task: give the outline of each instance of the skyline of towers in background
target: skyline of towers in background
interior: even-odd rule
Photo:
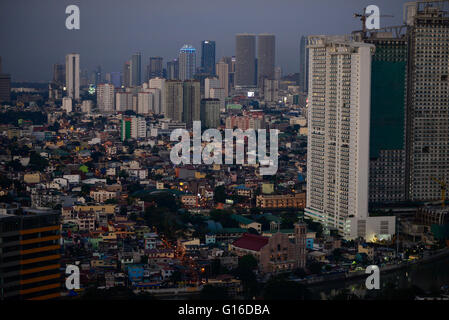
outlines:
[[[161,57],[150,57],[149,60],[149,65],[148,63],[147,68],[146,81],[147,81],[153,78],[159,77],[163,77],[164,76],[163,63],[163,58]]]
[[[298,84],[300,88],[301,92],[306,93],[307,95],[309,83],[308,77],[309,75],[309,50],[307,47],[307,37],[305,36],[301,36],[300,40],[299,69],[299,79]]]

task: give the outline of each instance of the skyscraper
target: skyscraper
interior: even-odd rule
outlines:
[[[80,55],[73,53],[66,55],[66,88],[67,96],[75,100],[79,100],[80,96]]]
[[[302,35],[300,42],[300,53],[299,57],[300,61],[299,67],[300,65],[299,72],[299,84],[298,82],[301,92],[302,92],[307,94],[308,90],[309,67],[309,50],[307,47],[307,37],[303,36]]]
[[[112,84],[101,84],[97,86],[97,106],[100,112],[103,113],[113,112],[115,108],[114,99],[115,94],[114,93],[114,85]]]
[[[126,87],[130,87],[131,85],[131,65],[130,61],[126,61],[124,64],[123,71],[123,86]]]
[[[263,88],[264,84],[264,79],[274,80],[275,62],[275,35],[271,34],[259,34],[257,41],[257,81],[259,87]]]
[[[52,81],[57,84],[61,85],[65,85],[66,76],[65,75],[65,66],[62,64],[54,64],[53,67],[53,76]]]
[[[130,68],[130,74],[131,86],[140,86],[141,84],[141,53],[139,52],[135,52],[137,53],[133,54],[130,63],[131,63]]]
[[[255,72],[256,68],[255,56],[255,52],[256,36],[253,34],[236,34],[236,52],[235,75],[235,86],[256,86]]]
[[[154,101],[154,107],[153,112],[157,114],[165,113],[164,112],[164,111],[166,107],[166,97],[164,93],[165,91],[165,86],[166,80],[163,78],[158,78],[160,77],[156,78],[150,79],[149,84],[149,88],[151,89],[158,90],[158,94],[154,94],[154,99],[158,101]]]
[[[8,102],[10,101],[11,83],[11,76],[8,74],[0,73],[0,103],[3,102]]]
[[[159,77],[163,77],[163,58],[161,57],[150,57],[149,59],[149,63],[147,67],[147,75],[146,77],[147,81],[153,78]]]
[[[218,78],[214,77],[209,77],[205,79],[204,84],[204,98],[210,98],[210,89],[215,88],[220,88],[220,81]]]
[[[178,59],[175,59],[172,61],[167,62],[167,79],[170,80],[178,80],[179,78],[179,63]]]
[[[216,64],[216,71],[218,78],[220,82],[220,87],[225,89],[225,96],[228,97],[229,95],[229,68],[227,63],[220,61],[220,62]]]
[[[218,99],[202,99],[201,102],[201,110],[200,114],[202,125],[206,128],[218,128],[220,125],[220,100]]]
[[[394,232],[394,216],[385,219],[369,217],[368,212],[369,143],[371,72],[371,55],[375,45],[352,41],[347,36],[310,36],[308,40],[310,53],[312,86],[309,90],[308,127],[307,190],[307,206],[304,214],[322,223],[326,229],[334,229],[349,240],[360,236],[369,240],[375,234],[390,234]]]
[[[183,81],[185,80],[189,80],[193,79],[196,69],[196,50],[193,46],[185,44],[180,50],[179,53],[179,79]]]
[[[449,93],[448,89],[449,79],[449,15],[447,11],[443,11],[438,7],[449,2],[417,2],[409,4],[407,13],[409,50],[407,94],[406,127],[406,183],[408,198],[413,201],[441,200],[441,185],[433,179],[437,179],[449,185]]]
[[[165,82],[165,94],[166,100],[165,110],[163,110],[165,117],[171,119],[175,121],[182,122],[183,120],[183,82],[176,80],[169,80]]]
[[[202,72],[203,72],[210,75],[215,75],[215,63],[216,59],[215,54],[216,50],[215,45],[215,41],[208,40],[204,40],[201,44],[201,64]]]
[[[405,28],[396,27],[383,31],[370,31],[369,36],[363,36],[363,32],[357,33],[361,38],[356,40],[376,45],[375,53],[372,58],[371,71],[371,101],[370,124],[370,164],[369,187],[369,200],[370,206],[405,201],[405,123],[407,64],[408,43],[404,32]]]
[[[200,121],[200,105],[201,101],[200,90],[200,81],[184,81],[183,86],[183,121],[187,127],[192,127],[194,121]]]

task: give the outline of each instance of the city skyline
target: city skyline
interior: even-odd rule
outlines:
[[[135,0],[132,5],[125,8],[119,3],[114,1],[106,6],[100,1],[94,3],[79,1],[81,24],[80,30],[66,30],[64,23],[66,18],[65,7],[70,3],[51,1],[41,1],[37,7],[26,6],[23,1],[16,2],[8,1],[0,3],[0,24],[10,25],[21,19],[21,28],[0,28],[0,43],[15,43],[2,49],[4,72],[10,73],[13,82],[29,81],[44,82],[51,80],[51,69],[54,64],[64,62],[65,55],[72,52],[80,53],[82,60],[81,70],[93,70],[100,64],[104,73],[109,72],[120,71],[125,60],[129,59],[134,52],[142,52],[143,68],[150,56],[160,56],[169,61],[177,57],[178,50],[186,43],[190,43],[197,49],[201,48],[201,41],[208,39],[216,42],[216,62],[222,57],[235,55],[235,35],[239,33],[273,33],[276,37],[276,58],[275,65],[281,67],[285,74],[299,72],[299,43],[301,35],[336,34],[345,34],[361,28],[361,21],[352,17],[353,13],[362,12],[364,7],[372,3],[368,1],[321,1],[315,2],[301,1],[295,2],[287,0],[275,4],[262,2],[248,1],[243,4],[231,1],[226,7],[200,0],[196,0],[188,9],[179,4],[160,3],[156,4]],[[394,18],[381,18],[381,26],[402,24],[402,12],[404,1],[390,2],[385,0],[376,2],[382,13],[393,14]],[[18,38],[23,39],[18,46],[14,40]],[[264,10],[254,10],[255,5]],[[320,19],[320,15],[325,15],[327,19]],[[46,51],[51,46],[51,52]],[[252,17],[248,21],[247,15]],[[203,27],[210,24],[210,28]],[[39,64],[33,64],[38,60]]]

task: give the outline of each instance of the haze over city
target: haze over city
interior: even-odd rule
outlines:
[[[361,29],[361,21],[353,17],[353,13],[359,13],[370,4],[378,5],[382,14],[392,14],[394,18],[381,18],[381,26],[400,25],[402,20],[403,1],[391,0],[372,1],[364,0],[282,0],[278,1],[260,0],[235,0],[225,1],[195,0],[189,1],[157,0],[139,0],[127,1],[107,0],[85,1],[63,0],[44,0],[32,4],[26,0],[2,0],[0,4],[0,41],[4,72],[11,73],[13,82],[26,81],[47,82],[51,80],[52,64],[63,63],[66,52],[77,52],[81,54],[81,68],[91,70],[100,65],[105,72],[120,71],[123,63],[133,52],[140,51],[145,64],[149,56],[162,56],[165,61],[176,58],[179,50],[186,43],[191,44],[199,51],[201,40],[208,39],[216,41],[217,58],[234,55],[235,45],[235,33],[272,33],[276,35],[276,65],[282,67],[284,74],[299,72],[299,41],[301,35],[320,34],[342,34]],[[79,5],[81,16],[81,30],[66,30],[65,25],[65,8],[71,4]]]

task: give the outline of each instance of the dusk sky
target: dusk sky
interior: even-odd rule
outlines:
[[[197,64],[200,60],[200,40],[215,40],[217,48],[217,62],[221,57],[234,55],[236,33],[272,33],[276,35],[276,65],[282,67],[284,74],[298,72],[299,39],[301,35],[318,34],[345,34],[361,29],[361,22],[351,16],[356,12],[362,12],[364,7],[371,4],[378,5],[382,14],[392,14],[395,18],[381,18],[381,26],[400,25],[402,21],[403,0],[223,0],[87,0],[82,1],[68,0],[0,0],[0,54],[3,60],[3,72],[11,73],[13,81],[50,81],[53,63],[64,63],[66,53],[76,52],[81,54],[81,69],[93,70],[94,66],[101,65],[104,72],[121,71],[124,62],[136,51],[142,52],[142,73],[150,56],[163,56],[165,68],[166,61],[176,57],[179,49],[186,43],[192,44],[197,50]],[[65,26],[65,7],[71,4],[79,5],[81,21],[81,30],[67,30]]]

